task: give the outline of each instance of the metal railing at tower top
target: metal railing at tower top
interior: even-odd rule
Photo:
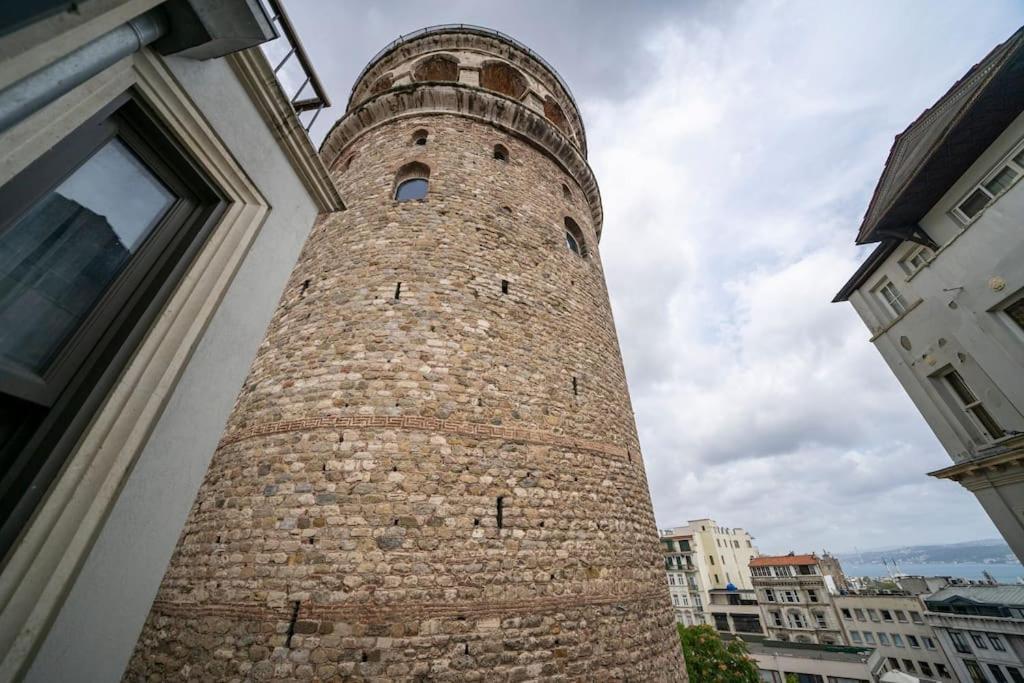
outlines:
[[[260,0],[279,34],[278,38],[261,45],[262,50],[273,68],[275,74],[301,123],[303,113],[314,112],[303,125],[307,134],[323,109],[331,106],[329,98],[313,67],[311,62],[280,0]],[[311,95],[300,99],[308,86],[312,89]]]
[[[511,44],[527,54],[546,68],[553,74],[575,108],[579,113],[579,107],[568,85],[556,69],[541,56],[519,41],[512,37],[499,31],[480,26],[468,24],[440,24],[419,29],[409,34],[401,35],[396,39],[380,50],[371,58],[355,80],[349,99],[350,106],[356,88],[366,74],[380,58],[400,45],[411,40],[434,33],[441,33],[455,30],[478,33],[489,36],[496,37]]]

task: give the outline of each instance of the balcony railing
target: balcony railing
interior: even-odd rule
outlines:
[[[308,133],[322,110],[331,106],[329,98],[313,67],[311,62],[280,0],[260,0],[278,34],[278,38],[263,44],[261,47],[303,127]]]

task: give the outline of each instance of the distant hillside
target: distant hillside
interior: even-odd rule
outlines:
[[[1017,559],[1004,541],[993,539],[952,544],[909,546],[840,553],[839,557],[843,563],[858,564],[881,564],[883,560],[911,564],[938,563],[1016,563]]]

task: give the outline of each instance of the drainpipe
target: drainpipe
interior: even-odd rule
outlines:
[[[0,133],[21,121],[51,102],[123,58],[140,50],[167,32],[167,24],[160,10],[151,10],[101,36],[15,83],[0,92]]]

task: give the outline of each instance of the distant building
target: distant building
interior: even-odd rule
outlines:
[[[749,653],[758,666],[761,681],[768,683],[786,683],[794,677],[798,683],[871,683],[877,680],[873,672],[879,669],[881,656],[877,650],[862,646],[830,646],[766,640],[753,640],[747,642]]]
[[[859,594],[835,595],[834,603],[840,615],[845,638],[850,645],[876,648],[882,656],[877,673],[895,671],[937,680],[953,680],[950,663],[933,630],[923,617],[925,607],[920,598],[912,595]]]
[[[833,300],[850,302],[871,332],[871,340],[955,463],[930,475],[958,482],[975,495],[1020,560],[1024,560],[1024,380],[1024,235],[1021,231],[1024,209],[1024,95],[1024,32],[1022,28],[978,63],[943,96],[897,136],[858,233],[856,243],[878,245]]]
[[[688,525],[660,531],[664,550],[668,583],[678,622],[687,625],[713,623],[706,609],[711,601],[711,591],[719,590],[724,591],[730,587],[749,591],[753,588],[748,567],[750,560],[758,555],[752,536],[742,528],[730,528],[721,526],[711,519],[689,520]]]
[[[923,599],[928,611],[924,615],[926,621],[934,630],[951,663],[955,679],[967,683],[1024,683],[1024,586],[997,585],[993,586],[949,586]]]
[[[834,603],[834,597],[839,593],[835,577],[826,571],[834,571],[839,563],[824,562],[815,554],[798,555],[792,553],[782,556],[762,556],[750,560],[750,568],[765,630],[772,640],[831,645],[842,645],[846,643],[843,630]]]

